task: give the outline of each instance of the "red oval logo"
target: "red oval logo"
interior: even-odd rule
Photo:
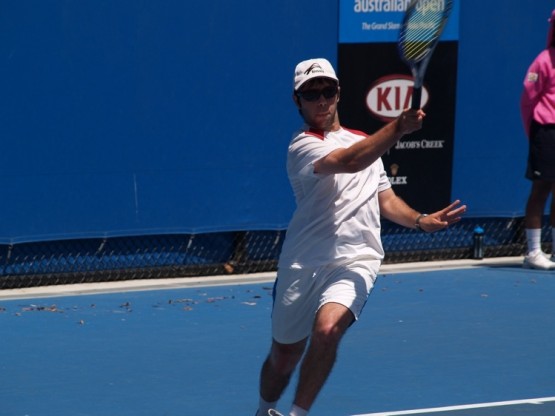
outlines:
[[[411,77],[399,74],[382,77],[373,83],[366,97],[366,105],[370,112],[377,118],[383,121],[388,122],[399,116],[403,110],[411,106],[412,93],[414,83]],[[429,94],[426,88],[422,87],[422,92],[421,107],[425,107],[429,98]]]

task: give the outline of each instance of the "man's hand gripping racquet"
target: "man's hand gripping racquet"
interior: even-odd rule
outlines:
[[[410,67],[414,78],[414,84],[411,108],[416,109],[420,108],[423,81],[427,66],[452,9],[453,0],[412,0],[408,6],[403,19],[399,36],[398,46],[401,57]]]

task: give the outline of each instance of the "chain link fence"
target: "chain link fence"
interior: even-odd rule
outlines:
[[[285,231],[247,231],[184,235],[167,235],[103,238],[53,241],[0,245],[0,289],[51,285],[125,280],[255,273],[275,270]],[[484,229],[484,257],[520,256],[524,254],[526,242],[522,218],[485,218],[479,219],[466,219],[446,230],[431,234],[424,233],[398,226],[387,221],[383,223],[382,237],[386,255],[384,263],[400,263],[439,260],[468,259],[473,257],[474,229],[478,226]],[[545,226],[543,232],[543,249],[548,252],[552,249],[551,234]]]

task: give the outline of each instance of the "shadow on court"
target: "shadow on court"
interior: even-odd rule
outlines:
[[[0,301],[0,325],[2,329],[0,365],[0,415],[19,416],[170,416],[253,415],[257,402],[258,372],[270,342],[271,283],[191,288]],[[476,268],[381,275],[360,320],[345,337],[336,367],[311,413],[318,416],[340,416],[378,414],[419,414],[404,411],[555,396],[555,346],[555,273],[533,271],[509,267],[476,267]],[[517,415],[550,416],[555,414],[554,403],[458,409],[431,414],[445,416],[510,416]],[[283,413],[287,410],[293,393],[290,387],[279,405]]]

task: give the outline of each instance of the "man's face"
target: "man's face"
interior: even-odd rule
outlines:
[[[334,81],[324,78],[315,78],[303,84],[299,90],[294,95],[294,100],[303,118],[308,125],[314,128],[325,130],[334,130],[340,127],[337,112],[337,104],[339,100],[339,87]]]

